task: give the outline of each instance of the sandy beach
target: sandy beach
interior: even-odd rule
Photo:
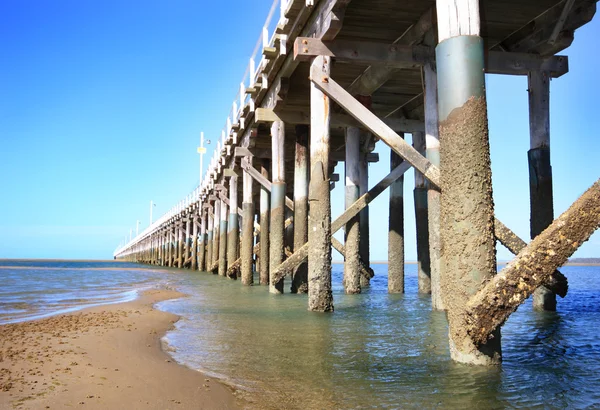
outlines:
[[[94,307],[70,314],[56,316],[40,320],[0,326],[0,409],[56,409],[71,408],[104,409],[238,409],[233,391],[217,381],[174,362],[161,348],[161,337],[178,321],[178,316],[152,308],[156,302],[181,297],[180,293],[169,290],[149,290],[132,302]]]

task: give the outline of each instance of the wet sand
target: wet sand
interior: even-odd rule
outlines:
[[[175,315],[154,309],[155,302],[184,296],[177,292],[169,290],[149,290],[133,302],[93,307],[79,312],[56,316],[40,320],[0,326],[0,409],[55,409],[70,408],[95,409],[238,409],[233,391],[224,385],[198,372],[177,364],[162,350],[160,339],[179,318]]]

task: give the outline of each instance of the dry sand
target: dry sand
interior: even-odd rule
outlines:
[[[68,408],[93,409],[238,409],[232,390],[198,372],[177,364],[162,350],[160,339],[179,317],[153,308],[155,302],[184,296],[177,292],[169,290],[150,290],[133,302],[89,308],[80,312],[33,321],[0,326],[0,409],[59,409]]]

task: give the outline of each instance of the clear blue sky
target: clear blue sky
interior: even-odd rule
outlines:
[[[246,66],[271,4],[271,0],[218,2],[176,1],[55,0],[51,1],[12,0],[0,2],[0,59],[0,123],[2,194],[0,204],[0,257],[109,258],[139,218],[142,230],[148,224],[150,199],[156,202],[155,219],[196,187],[198,180],[198,156],[196,152],[200,130],[214,141],[220,134]],[[595,70],[600,64],[600,56],[594,52],[600,33],[599,18],[577,32],[574,45],[563,53],[570,56],[570,73],[551,83],[551,132],[556,216],[600,176],[599,112],[597,98],[600,86]],[[496,76],[487,78],[495,203],[498,216],[525,239],[529,232],[527,153],[529,144],[526,78]],[[372,204],[372,259],[387,259],[387,193]],[[412,205],[413,171],[406,175],[406,259],[415,260],[414,221]],[[380,143],[377,148],[382,161],[371,166],[371,184],[375,184],[389,169],[389,149]],[[598,232],[575,256],[600,256],[600,236]],[[342,184],[333,192],[334,215],[341,213]],[[498,259],[509,259],[508,253],[499,246]]]

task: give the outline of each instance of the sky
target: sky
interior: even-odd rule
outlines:
[[[0,207],[0,258],[66,258],[107,259],[140,220],[140,231],[149,225],[150,201],[154,201],[154,220],[198,186],[199,157],[196,151],[201,131],[214,142],[218,139],[270,7],[272,0],[213,2],[190,0],[165,1],[63,0],[5,0],[0,3],[0,170],[2,178]],[[551,82],[551,149],[554,183],[555,216],[559,215],[600,176],[600,118],[597,97],[600,93],[600,82],[595,71],[600,64],[600,54],[594,53],[600,33],[599,18],[577,31],[573,45],[561,53],[569,56],[570,73]],[[525,240],[529,235],[529,200],[527,154],[529,139],[526,77],[488,76],[487,82],[494,197],[497,216]],[[387,260],[387,191],[371,204],[371,260]],[[406,260],[416,260],[412,194],[414,175],[412,170],[405,175],[405,216]],[[370,165],[370,186],[376,184],[389,170],[389,149],[380,142],[376,148],[381,162]],[[573,256],[580,257],[600,257],[600,235],[599,231]],[[342,212],[343,184],[339,182],[332,194],[333,216]],[[510,260],[510,253],[498,245],[498,260]],[[205,168],[215,143],[208,146]],[[343,177],[343,166],[336,170]]]

